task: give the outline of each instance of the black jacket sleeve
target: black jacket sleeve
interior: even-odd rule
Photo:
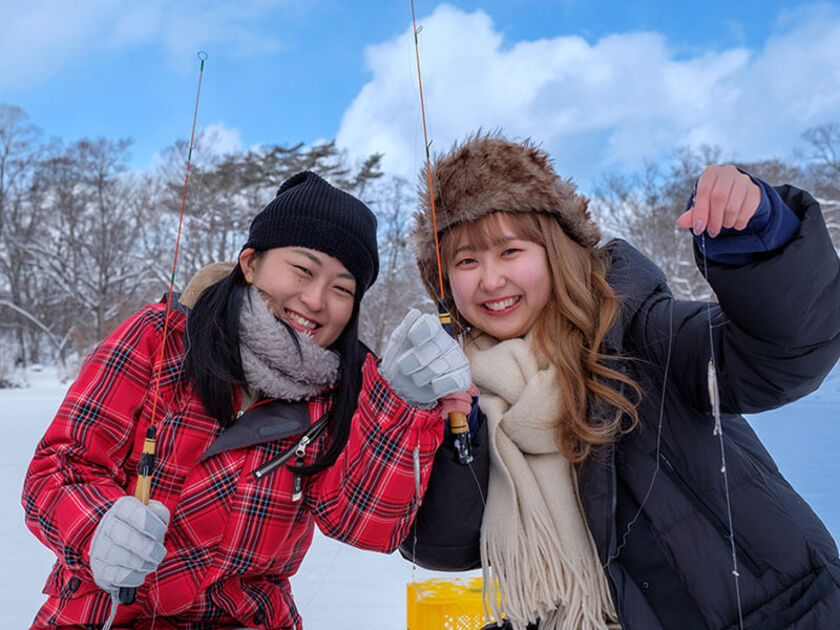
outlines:
[[[830,239],[818,203],[807,193],[789,185],[777,189],[782,198],[801,220],[798,234],[784,247],[754,262],[739,267],[706,260],[696,251],[701,273],[708,265],[708,278],[720,304],[674,300],[664,293],[655,294],[639,311],[633,326],[636,350],[644,357],[662,366],[670,359],[672,382],[695,407],[704,411],[710,408],[706,373],[710,352],[709,315],[712,321],[712,339],[718,375],[722,411],[726,413],[754,413],[781,406],[809,393],[818,387],[840,356],[840,261]]]
[[[477,432],[470,436],[474,461],[468,466],[458,463],[456,453],[448,436],[436,454],[427,490],[409,534],[399,547],[400,552],[404,558],[426,569],[440,571],[464,571],[480,567],[480,532],[489,473],[489,457],[487,424],[479,410],[479,427]]]

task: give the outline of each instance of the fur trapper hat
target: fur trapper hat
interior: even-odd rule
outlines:
[[[471,222],[496,211],[517,212],[540,212],[555,216],[566,233],[583,246],[594,247],[600,239],[600,232],[587,210],[588,199],[577,192],[572,180],[556,175],[549,155],[528,139],[520,143],[507,140],[498,133],[479,133],[458,144],[446,154],[435,159],[431,166],[438,237],[458,224]],[[436,300],[439,292],[434,229],[426,168],[420,174],[420,210],[415,213],[415,226],[412,233],[419,272],[428,292]]]

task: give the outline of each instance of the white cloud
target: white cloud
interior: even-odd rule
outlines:
[[[833,5],[814,5],[784,16],[759,50],[737,48],[707,52],[690,57],[678,56],[661,33],[649,32],[615,33],[592,43],[575,36],[507,43],[484,11],[468,13],[443,4],[422,21],[421,54],[426,109],[434,146],[439,152],[479,128],[501,128],[511,138],[534,137],[552,153],[559,170],[584,181],[607,169],[637,169],[643,160],[682,145],[717,144],[727,154],[746,159],[787,155],[805,128],[840,118],[840,11]],[[383,150],[385,169],[413,177],[424,160],[412,34],[410,29],[394,39],[366,48],[366,64],[372,76],[345,113],[338,136],[338,143],[361,155]]]
[[[200,146],[207,154],[217,156],[222,156],[241,151],[243,148],[243,143],[239,130],[227,127],[222,122],[217,122],[204,126],[201,130],[196,144]]]
[[[116,7],[102,0],[78,3],[55,0],[37,0],[30,2],[21,2],[14,0],[1,0],[0,5],[0,22],[3,26],[0,41],[0,59],[4,60],[0,67],[0,87],[11,84],[35,81],[46,76],[51,76],[58,72],[76,57],[84,44],[116,14]]]
[[[0,0],[0,60],[0,87],[18,85],[32,85],[56,75],[76,61],[92,55],[108,54],[147,44],[163,47],[173,66],[180,71],[193,69],[197,50],[215,45],[226,47],[230,56],[249,56],[276,50],[282,45],[279,38],[265,33],[266,16],[291,0],[252,0],[203,2],[193,1],[172,3],[167,0],[149,0],[131,6],[111,0],[86,0],[82,2],[68,2],[64,0]]]
[[[189,155],[193,166],[205,166],[215,163],[219,158],[245,150],[239,129],[227,127],[223,122],[214,122],[197,129],[192,152],[188,152],[189,145],[186,140],[176,153],[171,153],[172,147],[154,153],[151,158],[147,167],[137,172],[144,172],[161,168],[167,168],[174,164],[185,164]],[[183,150],[183,156],[179,152]]]

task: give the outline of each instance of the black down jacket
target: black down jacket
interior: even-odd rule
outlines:
[[[719,443],[714,435],[707,384],[710,336],[707,303],[674,300],[659,269],[628,244],[614,240],[609,281],[622,299],[622,313],[605,341],[604,352],[629,358],[616,364],[644,388],[639,426],[611,448],[602,448],[578,468],[578,483],[585,516],[599,553],[624,630],[687,630],[739,628],[739,619]],[[721,305],[712,307],[714,351],[717,360],[743,623],[748,630],[840,630],[840,565],[836,544],[818,517],[784,479],[772,459],[741,414],[758,412],[783,405],[816,389],[840,356],[840,266],[817,203],[805,192],[786,185],[777,190],[803,223],[793,241],[760,261],[739,267],[709,263],[709,278]],[[465,570],[480,566],[479,543],[482,503],[473,473],[454,462],[452,452],[444,446],[437,455],[430,484],[412,532],[400,549],[404,556],[431,570]],[[486,486],[488,457],[485,425],[474,439],[478,482]],[[639,518],[626,530],[653,480],[651,493]],[[661,435],[656,429],[663,408]]]

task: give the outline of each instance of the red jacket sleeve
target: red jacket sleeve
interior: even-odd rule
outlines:
[[[369,355],[362,369],[363,382],[357,410],[353,418],[348,441],[334,465],[317,475],[308,487],[306,498],[321,531],[333,538],[360,548],[389,553],[394,550],[406,535],[415,515],[418,503],[414,471],[414,451],[417,446],[420,468],[421,492],[425,491],[435,453],[443,438],[443,422],[438,409],[423,410],[412,407],[398,397],[379,374],[373,357]]]
[[[163,315],[151,307],[142,310],[121,324],[118,329],[98,345],[86,359],[78,377],[69,389],[55,417],[38,446],[25,478],[22,499],[27,525],[33,533],[71,567],[85,571],[89,570],[87,548],[94,529],[104,513],[117,498],[126,494],[127,477],[124,462],[131,448],[139,412],[148,393],[153,349],[159,348],[160,332],[154,330],[156,322],[162,325]]]

